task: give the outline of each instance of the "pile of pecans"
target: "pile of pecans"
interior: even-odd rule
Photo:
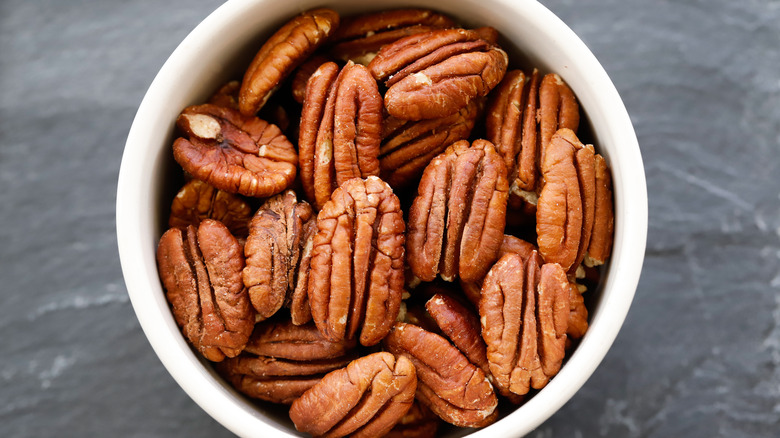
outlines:
[[[240,81],[228,82],[206,103],[185,108],[175,122],[181,135],[173,144],[173,156],[185,172],[186,181],[171,205],[169,227],[159,241],[157,257],[160,276],[174,316],[187,340],[239,391],[253,398],[290,405],[289,415],[298,430],[316,436],[435,436],[441,422],[463,427],[483,427],[497,420],[499,404],[516,405],[547,384],[589,325],[583,292],[598,285],[600,269],[612,250],[613,212],[610,172],[604,159],[576,136],[581,112],[574,94],[558,75],[509,69],[509,59],[494,28],[462,29],[449,17],[430,10],[404,9],[343,18],[330,9],[315,9],[294,17],[265,42]]]

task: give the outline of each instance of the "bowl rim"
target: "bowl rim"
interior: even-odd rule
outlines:
[[[152,127],[160,122],[153,120],[155,106],[159,105],[166,86],[175,82],[177,66],[193,56],[187,52],[250,9],[256,2],[229,0],[204,19],[177,47],[154,78],[139,107],[128,135],[121,163],[117,186],[116,213],[117,242],[122,270],[131,303],[141,326],[153,349],[175,381],[202,409],[232,432],[241,436],[296,436],[274,426],[275,420],[247,403],[237,403],[237,392],[223,385],[210,368],[192,352],[170,316],[161,313],[160,298],[149,291],[160,287],[154,257],[149,257],[139,236],[150,234],[148,225],[141,220],[145,212],[138,211],[143,199],[143,187],[149,187],[153,178],[148,161],[151,152],[141,147]],[[630,175],[615,175],[616,166],[612,165],[615,197],[615,240],[628,249],[617,270],[610,261],[610,271],[604,289],[621,290],[619,294],[613,293],[599,303],[600,312],[609,309],[610,317],[593,318],[588,333],[557,376],[528,402],[489,427],[472,431],[470,436],[486,437],[490,434],[517,436],[530,432],[554,414],[580,389],[602,361],[615,339],[632,303],[641,272],[646,242],[648,217],[646,180],[639,145],[628,113],[614,85],[604,69],[582,40],[557,16],[536,0],[493,0],[502,8],[523,8],[523,14],[545,23],[560,40],[561,49],[573,65],[579,66],[590,86],[598,91],[601,104],[610,107],[610,133],[622,148],[608,157],[611,162],[620,162],[623,170],[630,171]],[[631,221],[617,219],[630,215]]]

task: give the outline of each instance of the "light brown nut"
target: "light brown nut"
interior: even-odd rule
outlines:
[[[437,432],[440,420],[433,412],[424,405],[415,399],[409,411],[400,420],[396,425],[384,438],[434,438]]]
[[[363,357],[352,362],[346,367],[329,373],[317,384],[292,403],[290,410],[290,416],[298,431],[322,437],[342,437],[348,435],[356,437],[373,437],[385,435],[405,415],[412,405],[417,384],[415,368],[407,358],[394,356],[387,352],[380,352]]]
[[[228,379],[237,390],[251,397],[282,404],[289,404],[314,385],[327,373],[345,366],[356,357],[352,351],[356,342],[345,342],[335,343],[324,340],[314,325],[296,326],[289,320],[275,320],[266,321],[257,325],[245,350],[240,356],[226,360],[219,365],[218,371]]]
[[[470,148],[467,141],[456,142],[429,164],[424,171],[417,194],[409,211],[407,244],[408,262],[415,276],[424,281],[432,281],[438,273],[445,281],[453,281],[458,274],[463,281],[475,281],[483,278],[492,264],[497,258],[504,232],[507,194],[506,168],[502,160],[490,143],[484,140],[476,140]]]
[[[187,137],[178,138],[173,145],[174,158],[189,173],[221,190],[253,197],[269,197],[284,190],[294,182],[297,168],[297,155],[293,146],[276,126],[252,116],[244,116],[234,110],[209,104],[186,107],[177,120],[177,125]]]
[[[176,321],[191,344],[207,359],[217,362],[237,355],[245,348],[254,324],[254,314],[246,291],[241,280],[241,271],[244,266],[244,260],[239,243],[226,227],[219,222],[211,219],[204,219],[197,228],[191,225],[184,228],[171,228],[162,235],[157,248],[157,261],[159,273]]]
[[[332,340],[350,339],[360,332],[360,343],[367,346],[377,344],[386,334],[397,317],[404,288],[404,253],[405,227],[399,201],[388,185],[377,177],[349,180],[335,190],[332,197],[319,213],[317,221],[318,231],[314,239],[308,292],[313,319],[325,337]]]
[[[308,203],[298,201],[292,189],[267,200],[257,211],[251,221],[249,234],[244,249],[247,264],[242,273],[243,280],[259,319],[265,319],[273,315],[285,304],[289,306],[293,293],[299,286],[297,282],[301,257],[307,238],[304,231],[308,222],[316,220]]]
[[[482,99],[474,99],[456,113],[446,117],[434,119],[415,121],[400,120],[391,116],[385,119],[379,156],[381,172],[380,176],[395,188],[403,187],[417,181],[425,168],[435,156],[443,152],[448,146],[457,141],[466,139],[471,134],[482,105]]]
[[[614,216],[614,211],[612,195],[612,184],[610,172],[605,160],[601,155],[595,155],[595,200],[593,229],[585,259],[585,265],[591,267],[603,264],[609,256],[611,252],[613,240]]]
[[[540,157],[540,163],[544,163],[546,149],[555,133],[560,129],[569,129],[576,132],[579,125],[579,106],[573,92],[559,75],[552,73],[544,76],[539,87],[539,102],[537,116],[539,121]]]
[[[247,202],[238,196],[218,189],[202,181],[194,179],[188,182],[181,188],[172,202],[168,226],[183,228],[189,225],[197,225],[204,219],[209,218],[217,220],[224,224],[234,236],[240,239],[245,239],[248,234],[248,225],[252,214],[251,209]]]
[[[525,395],[531,388],[540,389],[559,371],[564,356],[569,308],[569,287],[565,272],[556,264],[546,264],[540,267],[541,261],[535,252],[525,263],[518,254],[507,254],[500,259],[489,272],[482,287],[482,297],[479,305],[482,327],[482,335],[487,345],[487,353],[494,384],[503,391]]]
[[[578,339],[585,335],[588,328],[588,311],[585,305],[583,296],[579,288],[580,286],[574,282],[569,282],[569,314],[567,328],[567,337],[570,339]]]
[[[478,315],[450,295],[438,293],[426,302],[425,308],[434,320],[444,336],[468,358],[470,362],[479,367],[490,379],[490,374],[486,351],[486,346],[481,336],[481,327]]]
[[[443,117],[453,114],[477,97],[484,96],[500,82],[506,71],[508,60],[506,53],[495,45],[483,39],[480,32],[462,29],[445,29],[409,36],[384,47],[368,66],[376,79],[381,80],[390,77],[386,83],[389,88],[385,95],[385,107],[390,115],[400,119],[416,120]]]
[[[331,40],[334,44],[329,51],[335,57],[344,61],[353,61],[360,64],[367,65],[384,45],[391,43],[403,37],[436,29],[455,27],[455,23],[447,17],[433,11],[422,9],[399,9],[367,14],[346,18]]]
[[[325,63],[317,70],[308,83],[300,127],[299,146],[301,158],[301,181],[307,196],[317,209],[321,209],[335,189],[349,179],[379,175],[379,150],[382,125],[382,99],[375,82],[365,67],[350,62],[336,75],[336,63]]]
[[[583,225],[582,199],[575,156],[577,151],[582,145],[571,130],[561,130],[551,139],[542,167],[542,172],[545,183],[538,201],[536,218],[537,242],[540,252],[546,263],[559,263],[566,272],[575,265],[580,244]]]
[[[495,420],[495,413],[498,402],[492,386],[481,369],[474,365],[456,348],[449,343],[445,338],[416,326],[399,322],[395,324],[383,343],[386,349],[396,355],[409,357],[416,369],[418,378],[417,399],[424,404],[445,421],[461,427],[478,427]]]
[[[224,85],[213,95],[209,99],[207,103],[236,110],[238,110],[238,93],[241,85],[239,81],[233,80]]]
[[[243,77],[239,94],[239,107],[241,112],[246,115],[253,115],[259,111],[279,85],[294,69],[327,40],[328,36],[332,34],[339,25],[339,15],[335,11],[323,8],[307,11],[295,17],[280,28],[267,40],[255,56]]]
[[[293,99],[298,103],[303,104],[306,92],[306,89],[308,81],[321,65],[331,61],[331,59],[323,55],[314,55],[301,64],[292,75],[291,88]]]

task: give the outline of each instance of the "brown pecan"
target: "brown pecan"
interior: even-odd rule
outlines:
[[[321,209],[330,197],[333,190],[349,179],[379,175],[379,149],[382,124],[382,100],[375,82],[364,66],[349,62],[337,75],[338,68],[335,63],[325,63],[315,72],[307,85],[300,128],[299,145],[301,160],[301,179],[304,190],[317,209]]]
[[[449,18],[433,11],[422,9],[399,9],[381,12],[365,14],[345,19],[340,27],[334,34],[331,40],[334,44],[329,51],[335,58],[367,65],[384,45],[391,43],[403,37],[436,29],[454,27],[455,23]]]
[[[238,93],[241,85],[239,81],[233,80],[224,85],[213,95],[209,99],[207,103],[222,107],[226,107],[234,110],[238,110]]]
[[[400,119],[416,120],[443,117],[455,113],[473,99],[485,95],[500,82],[506,71],[508,59],[504,51],[482,38],[482,32],[462,29],[444,29],[409,36],[383,47],[368,66],[377,81],[389,78],[385,83],[389,88],[385,95],[385,107],[390,115]]]
[[[465,281],[474,281],[482,279],[497,257],[504,233],[507,193],[506,167],[490,142],[477,139],[470,148],[466,140],[454,143],[442,154],[436,157],[425,169],[409,213],[409,228],[407,246],[410,267],[415,275],[423,281],[432,281],[438,273],[445,281],[453,281],[457,274]]]
[[[318,231],[314,239],[308,292],[313,319],[325,337],[334,340],[353,338],[360,329],[360,343],[367,346],[377,344],[386,334],[398,315],[404,284],[404,236],[405,227],[399,201],[388,185],[377,177],[351,179],[340,186],[319,213],[317,221]]]
[[[559,371],[564,354],[569,308],[569,287],[565,272],[559,265],[549,263],[542,266],[538,255],[534,253],[525,262],[518,254],[507,254],[500,259],[489,272],[482,287],[482,295],[479,308],[482,326],[482,335],[487,345],[487,355],[496,387],[518,395],[525,395],[531,388],[540,389]]]
[[[244,115],[254,115],[266,102],[271,95],[285,78],[335,31],[339,24],[339,15],[335,11],[323,8],[307,11],[295,17],[280,28],[267,40],[255,56],[243,77],[239,94],[239,108]]]
[[[218,189],[202,181],[194,179],[187,183],[181,188],[172,202],[169,220],[169,226],[183,228],[189,225],[197,225],[204,219],[209,218],[217,220],[226,226],[234,236],[240,239],[245,239],[248,233],[248,224],[252,214],[251,209],[247,203],[238,196]]]
[[[225,361],[217,368],[239,391],[251,397],[278,403],[289,404],[319,381],[325,374],[345,366],[355,357],[350,351],[355,346],[355,342],[347,342],[333,343],[323,338],[313,324],[298,326],[293,325],[290,320],[269,320],[257,325],[245,350],[240,356]]]
[[[249,234],[244,249],[246,264],[242,274],[244,284],[248,290],[251,301],[261,320],[273,315],[285,304],[289,305],[295,290],[305,290],[305,286],[298,285],[299,265],[307,239],[312,239],[316,225],[308,223],[315,221],[311,207],[305,201],[300,203],[292,189],[268,199],[265,204],[258,209],[251,221]]]
[[[382,141],[379,158],[381,171],[380,176],[395,188],[402,187],[416,181],[433,158],[444,151],[446,147],[457,141],[466,139],[471,133],[482,105],[482,100],[476,99],[452,115],[440,118],[416,121],[399,120],[391,116],[386,118],[383,126]]]
[[[238,355],[245,347],[254,324],[254,314],[241,278],[244,261],[238,241],[222,223],[211,219],[203,219],[197,228],[191,224],[185,228],[171,228],[162,235],[157,248],[157,260],[159,273],[175,318],[185,336],[204,357],[215,362]]]
[[[427,407],[415,399],[409,411],[400,420],[396,425],[384,438],[434,438],[438,429],[440,419]]]
[[[590,239],[585,260],[585,265],[589,267],[597,266],[603,264],[610,254],[612,250],[614,218],[612,194],[612,184],[610,172],[604,159],[601,155],[595,155],[595,198],[593,230]]]
[[[538,111],[540,147],[540,163],[545,161],[545,151],[556,131],[566,128],[576,132],[579,125],[579,106],[573,92],[558,74],[550,73],[543,78],[539,87],[539,100]]]
[[[297,155],[293,146],[276,126],[252,116],[244,116],[235,110],[210,104],[187,107],[177,119],[177,125],[189,138],[178,138],[173,145],[174,159],[188,172],[198,179],[205,181],[219,189],[252,197],[267,197],[282,191],[292,184],[296,175]]]
[[[331,59],[323,55],[314,55],[299,66],[293,74],[291,84],[292,95],[295,101],[301,104],[303,104],[306,92],[306,88],[308,81],[321,65],[331,61]]]
[[[481,328],[479,317],[471,310],[450,295],[439,293],[428,300],[425,306],[427,311],[435,321],[442,334],[448,338],[452,343],[456,347],[468,358],[470,362],[479,367],[490,378],[490,374],[486,351],[486,346],[481,336]]]
[[[348,435],[356,437],[373,437],[385,435],[405,415],[412,405],[417,384],[415,368],[407,358],[394,356],[387,352],[379,352],[357,359],[344,368],[331,372],[298,399],[293,402],[289,414],[298,431],[322,437],[340,437]]]
[[[492,386],[481,369],[474,365],[457,349],[444,338],[414,325],[399,322],[395,324],[383,343],[387,350],[397,355],[409,357],[416,369],[418,378],[417,399],[424,404],[445,421],[461,427],[479,427],[495,420],[498,402]]]
[[[585,305],[583,296],[580,288],[581,286],[574,282],[569,282],[569,314],[567,328],[567,335],[569,339],[579,339],[584,335],[588,328],[588,311]]]

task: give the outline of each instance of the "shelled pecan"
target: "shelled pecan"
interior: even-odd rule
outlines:
[[[189,225],[185,228],[171,228],[163,234],[159,242],[156,255],[159,273],[176,321],[191,344],[207,359],[217,362],[227,357],[235,357],[244,349],[254,324],[254,313],[246,290],[241,280],[241,271],[245,265],[239,242],[222,223],[211,219],[203,219],[197,227]]]
[[[247,202],[240,197],[216,188],[200,180],[192,179],[181,188],[171,204],[171,209],[168,223],[170,227],[184,228],[188,225],[197,225],[204,219],[210,218],[219,221],[228,228],[233,235],[240,239],[245,239],[248,234],[248,225],[252,214],[251,209]]]
[[[397,357],[387,352],[378,352],[355,360],[344,368],[329,373],[319,382],[293,402],[290,409],[290,416],[298,431],[322,437],[342,437],[348,435],[355,437],[371,437],[382,436],[391,430],[395,425],[411,408],[417,384],[416,369],[406,357]]]
[[[399,421],[384,438],[435,438],[441,420],[427,407],[415,399],[409,411]]]

